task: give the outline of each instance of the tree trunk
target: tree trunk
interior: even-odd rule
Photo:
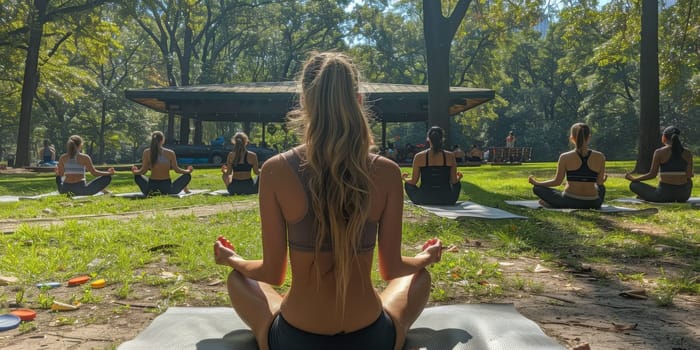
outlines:
[[[638,173],[646,173],[650,169],[654,151],[660,146],[659,89],[658,42],[658,5],[657,0],[642,0],[642,7],[640,57],[640,94],[639,145],[638,156],[634,171]]]
[[[30,148],[31,124],[32,109],[38,81],[38,62],[41,43],[43,35],[43,27],[48,4],[48,0],[34,0],[34,6],[36,11],[31,21],[31,26],[27,54],[25,62],[25,66],[21,98],[20,116],[16,150],[15,167],[29,166],[30,158],[29,154]]]
[[[445,144],[449,144],[450,126],[449,117],[450,91],[449,58],[452,40],[459,25],[463,19],[471,0],[460,0],[450,16],[446,19],[442,14],[442,6],[440,1],[430,0],[423,0],[424,24],[424,35],[427,59],[429,95],[428,126],[438,126],[445,130]]]
[[[105,129],[107,109],[106,103],[107,104],[105,95],[103,97],[101,109],[101,115],[99,131],[98,140],[98,156],[95,163],[101,164],[105,163],[104,162],[105,136]]]

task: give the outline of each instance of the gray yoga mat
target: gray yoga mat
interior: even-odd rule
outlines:
[[[619,198],[611,200],[611,201],[623,203],[634,204],[643,204],[662,205],[681,204],[685,204],[683,203],[667,203],[651,202],[647,201],[637,198],[632,197],[626,198]],[[690,203],[688,204],[695,205],[700,204],[700,197],[691,197],[685,203]]]
[[[654,214],[658,212],[658,208],[636,208],[620,207],[604,204],[602,205],[600,209],[580,209],[558,208],[546,208],[539,204],[539,200],[507,200],[506,203],[512,205],[524,207],[532,209],[542,209],[555,211],[570,212],[586,210],[603,213],[615,213],[637,215],[643,215]]]
[[[521,315],[512,304],[460,304],[431,307],[426,308],[409,331],[405,348],[416,348],[430,350],[564,350],[566,349],[543,333],[537,324]],[[205,308],[171,307],[156,319],[134,339],[121,344],[117,350],[187,349],[208,350],[254,350],[258,349],[251,331],[240,319],[232,308],[219,307]]]
[[[416,205],[438,216],[451,219],[455,219],[467,217],[489,219],[527,219],[527,217],[514,214],[501,209],[490,207],[467,201],[462,201],[453,206],[435,205]]]
[[[193,195],[198,194],[205,194],[211,191],[207,189],[203,189],[199,190],[190,190],[189,194],[182,191],[177,194],[168,194],[172,197],[182,198]],[[128,193],[113,193],[112,196],[126,198],[138,199],[139,198],[144,198],[148,197],[141,192],[130,192]]]

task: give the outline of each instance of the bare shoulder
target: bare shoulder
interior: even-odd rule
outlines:
[[[395,181],[401,182],[401,171],[397,163],[392,160],[382,156],[378,156],[376,160],[373,163],[371,170],[371,175],[378,187],[386,189],[388,185]]]
[[[578,157],[575,150],[571,150],[566,152],[560,154],[559,160],[564,160],[573,159],[574,157],[578,158]]]
[[[288,171],[289,167],[286,158],[281,154],[277,154],[265,161],[261,169],[262,174],[278,175],[284,171]]]
[[[591,157],[594,158],[605,160],[605,155],[601,152],[593,150],[591,150]]]

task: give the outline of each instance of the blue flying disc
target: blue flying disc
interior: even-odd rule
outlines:
[[[59,287],[63,284],[59,282],[48,282],[46,283],[40,283],[36,284],[37,288],[46,288],[51,289]]]
[[[2,314],[4,315],[0,315],[0,331],[5,331],[13,329],[18,327],[21,321],[21,319],[17,316],[10,314]]]

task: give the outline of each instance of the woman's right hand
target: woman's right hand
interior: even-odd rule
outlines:
[[[405,182],[409,177],[409,174],[406,172],[404,173],[402,173],[402,178]]]
[[[221,166],[221,171],[222,173],[226,173],[228,168],[227,169],[227,165],[225,164]]]
[[[534,175],[530,175],[528,178],[528,182],[533,185],[536,185],[537,180],[536,182]]]
[[[138,167],[135,165],[133,165],[131,169],[131,170],[134,175],[138,175]]]

